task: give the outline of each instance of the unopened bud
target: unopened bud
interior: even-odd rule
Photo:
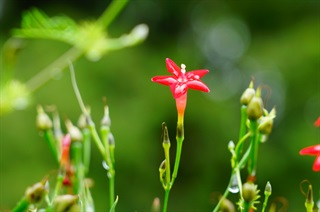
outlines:
[[[263,134],[268,135],[271,133],[273,126],[273,122],[275,121],[273,121],[276,116],[276,111],[274,107],[270,112],[271,113],[267,114],[264,118],[263,116],[259,121],[259,125],[258,128],[259,132]]]
[[[234,150],[235,146],[234,142],[232,141],[233,140],[229,141],[228,145],[228,149],[231,151]]]
[[[37,203],[41,201],[43,196],[44,196],[45,191],[46,191],[44,183],[39,182],[28,188],[27,189],[25,193],[26,198],[28,202],[32,204]]]
[[[165,185],[165,181],[164,183],[165,178],[164,173],[165,175],[166,167],[165,169],[166,164],[166,160],[163,160],[161,164],[160,163],[159,172],[159,177],[161,182],[164,187]]]
[[[312,185],[310,184],[309,184],[307,196],[305,203],[305,208],[306,206],[307,211],[312,211],[314,206],[313,195]]]
[[[264,192],[265,196],[270,196],[272,192],[272,188],[270,182],[268,181],[266,185],[265,190]]]
[[[81,130],[87,127],[86,115],[85,114],[81,114],[78,120],[77,125]]]
[[[273,119],[271,119],[267,117],[263,117],[260,124],[259,123],[258,129],[260,133],[269,135],[271,133],[273,126]]]
[[[242,191],[242,195],[244,200],[249,203],[250,202],[251,202],[258,198],[257,197],[259,191],[257,190],[257,186],[254,184],[250,182],[245,182],[247,183],[243,184]]]
[[[71,140],[76,141],[82,141],[82,134],[80,130],[78,129],[80,128],[75,127],[70,120],[67,119],[65,122],[65,124],[69,133],[71,137]]]
[[[225,198],[223,198],[223,199],[220,206],[219,211],[222,212],[235,212],[236,210],[234,204],[229,200]]]
[[[108,106],[105,106],[104,109],[104,115],[101,121],[101,125],[103,126],[110,127],[111,125],[111,120],[109,114],[109,110]]]
[[[163,145],[164,149],[166,147],[170,148],[170,141],[168,133],[168,130],[165,122],[163,122],[162,125],[162,137]]]
[[[115,144],[115,140],[113,135],[110,131],[108,134],[108,139],[109,145],[114,146]]]
[[[37,107],[37,111],[38,115],[37,113],[36,124],[38,129],[42,131],[43,131],[47,130],[52,129],[52,122],[48,115],[46,114],[41,106],[39,106]]]
[[[253,82],[251,81],[249,86],[243,93],[240,99],[240,103],[243,105],[248,105],[251,100],[255,95],[255,91],[253,87]]]
[[[260,89],[258,89],[256,94],[257,95],[252,98],[247,107],[247,115],[250,120],[256,120],[260,118],[263,114],[263,102],[260,96]]]
[[[56,212],[67,212],[76,211],[80,211],[80,207],[78,203],[79,197],[80,196],[67,194],[65,195],[56,196],[54,200],[54,208]]]

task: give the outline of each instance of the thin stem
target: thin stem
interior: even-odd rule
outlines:
[[[72,48],[71,48],[52,63],[38,73],[28,81],[26,82],[26,86],[27,86],[30,92],[32,92],[38,89],[48,81],[56,75],[62,72],[68,65],[68,61],[74,61],[78,58],[84,53],[78,49],[74,47]]]
[[[169,197],[170,188],[168,189],[169,188],[165,189],[165,195],[164,199],[163,212],[166,212],[167,210],[168,201]]]
[[[83,149],[82,143],[78,141],[75,141],[71,143],[71,150],[72,162],[74,163],[75,169],[75,182],[73,186],[73,190],[75,194],[82,194],[82,188],[84,177],[83,171],[82,156],[82,147]]]
[[[239,137],[239,141],[243,138],[246,133],[247,126],[246,128],[247,115],[246,111],[247,107],[244,105],[242,105],[241,110],[241,119],[240,124]],[[238,151],[237,149],[236,154],[239,156],[240,155],[242,151],[242,146],[244,145],[240,144],[239,143]]]
[[[44,137],[48,144],[52,153],[53,153],[55,159],[58,164],[59,162],[59,157],[57,147],[56,140],[55,142],[54,136],[51,130],[45,130],[44,133]]]
[[[91,135],[89,129],[85,128],[82,130],[83,140],[83,157],[84,171],[86,175],[89,171],[90,164],[91,146]]]
[[[175,161],[174,168],[171,181],[171,186],[172,186],[177,176],[178,171],[179,167],[180,160],[181,156],[183,140],[183,137],[177,137],[177,147]]]
[[[107,28],[109,25],[118,14],[124,7],[127,4],[128,0],[113,0],[111,3],[105,10],[98,20],[101,24]]]
[[[91,133],[93,140],[98,148],[98,149],[103,157],[104,159],[105,157],[105,152],[104,147],[102,143],[95,127],[95,125],[91,119],[88,122],[88,127]]]
[[[242,158],[239,163],[237,163],[235,167],[233,169],[231,173],[230,179],[227,187],[223,195],[220,199],[218,203],[214,209],[213,212],[218,212],[220,206],[223,200],[223,199],[227,198],[227,197],[229,193],[229,189],[232,183],[232,177],[235,172],[237,174],[237,178],[238,182],[240,195],[242,195],[242,188],[240,174],[240,170],[244,165],[247,161],[249,157],[251,151],[252,145],[251,143],[249,147],[247,150],[244,154]]]
[[[20,201],[19,202],[16,207],[11,211],[14,212],[22,212],[27,211],[28,207],[29,207],[29,203],[26,199],[25,197]]]
[[[265,195],[265,198],[263,203],[263,207],[261,212],[265,212],[265,210],[267,206],[268,200],[270,195]]]
[[[223,200],[226,199],[229,193],[229,189],[232,183],[232,179],[233,171],[230,178],[230,180],[226,189],[223,195],[220,199],[218,203],[214,209],[213,212],[218,212],[220,207]]]
[[[80,107],[81,109],[81,110],[85,116],[88,116],[89,115],[83,102],[79,89],[77,85],[75,74],[74,68],[71,61],[69,59],[68,64],[69,62],[69,67],[70,71],[72,84],[73,88],[74,91]]]
[[[110,211],[114,212],[114,207],[112,210],[112,206],[115,200],[114,197],[114,190],[115,182],[114,184],[115,178],[115,173],[112,160],[111,160],[109,140],[109,134],[110,130],[109,127],[103,126],[101,128],[101,138],[103,142],[105,148],[105,152],[104,159],[107,163],[109,168],[108,170],[109,186],[109,195]]]
[[[258,154],[259,137],[258,134],[258,124],[256,120],[251,120],[250,123],[250,130],[252,134],[251,135],[251,144],[252,146],[250,154],[250,159],[248,168],[249,174],[253,177],[255,176],[256,166]]]
[[[109,177],[109,195],[110,207],[110,211],[113,212],[115,211],[115,208],[112,207],[115,201],[114,193],[115,183],[115,176],[114,169],[111,169],[109,172],[110,176]]]

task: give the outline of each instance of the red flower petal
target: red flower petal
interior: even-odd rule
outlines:
[[[188,87],[189,88],[202,91],[207,92],[211,91],[209,89],[203,82],[194,80],[195,81],[190,81],[186,82],[186,83]]]
[[[317,117],[319,118],[315,121],[314,126],[316,127],[320,127],[320,117]]]
[[[193,71],[187,72],[186,75],[187,78],[190,79],[198,80],[210,71],[208,70],[195,70]]]
[[[314,162],[313,166],[313,170],[317,172],[320,171],[320,154],[318,154]]]
[[[172,84],[176,83],[178,81],[172,76],[173,77],[169,76],[156,76],[151,79],[154,82],[160,83],[161,84],[169,86]]]
[[[319,145],[311,146],[307,147],[303,149],[298,153],[301,155],[316,155],[320,154],[320,143]]]
[[[168,71],[173,74],[177,77],[178,77],[182,74],[181,71],[180,67],[175,64],[171,59],[167,58],[166,59],[166,66]]]

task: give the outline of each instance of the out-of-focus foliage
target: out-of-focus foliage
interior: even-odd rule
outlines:
[[[313,123],[320,114],[320,87],[319,12],[320,6],[318,1],[272,1],[255,3],[251,2],[221,1],[157,1],[132,1],[110,27],[107,34],[115,38],[138,23],[146,23],[150,28],[150,35],[144,44],[139,46],[110,53],[94,64],[84,58],[74,63],[80,91],[86,104],[90,105],[93,119],[98,123],[103,113],[102,97],[106,95],[109,106],[113,133],[116,140],[116,193],[119,197],[117,211],[149,211],[154,197],[163,198],[163,191],[158,178],[158,168],[162,158],[161,137],[161,122],[167,122],[170,138],[174,141],[176,118],[174,101],[168,88],[151,83],[150,78],[165,72],[165,58],[169,57],[178,63],[186,64],[188,70],[199,69],[209,69],[210,73],[203,79],[211,91],[208,95],[190,91],[185,117],[185,139],[179,173],[169,200],[168,211],[212,211],[218,192],[224,192],[230,173],[230,155],[227,148],[228,141],[237,139],[240,114],[240,95],[253,77],[256,85],[263,85],[262,96],[269,111],[275,105],[277,113],[271,137],[260,147],[257,176],[260,191],[269,180],[272,185],[271,201],[277,197],[284,197],[289,203],[289,211],[304,210],[304,198],[299,189],[299,183],[306,178],[312,183],[314,191],[319,191],[319,173],[312,172],[313,157],[301,157],[298,153],[303,147],[318,144],[320,140],[319,129],[314,128]],[[66,117],[75,122],[81,113],[72,89],[69,75],[65,72],[34,93],[33,102],[26,110],[14,112],[0,119],[0,167],[0,209],[5,210],[13,207],[23,194],[26,188],[57,168],[47,146],[35,128],[36,104],[57,106],[62,117]],[[20,27],[21,15],[25,9],[36,6],[51,16],[66,14],[76,20],[98,17],[106,5],[101,1],[47,1],[43,2],[29,1],[4,1],[0,15],[2,30],[0,37],[1,45],[10,35],[11,29]],[[17,80],[23,83],[66,51],[70,46],[57,41],[27,40],[23,49],[18,52],[14,74]],[[97,149],[93,148],[91,175],[95,183],[92,193],[97,210],[104,210],[107,197],[107,181]],[[319,198],[319,193],[314,192],[314,199]],[[175,146],[172,142],[173,154]]]

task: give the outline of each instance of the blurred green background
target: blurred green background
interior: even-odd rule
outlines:
[[[255,84],[264,86],[263,94],[268,111],[275,105],[277,110],[274,128],[268,142],[260,146],[257,176],[257,182],[262,192],[267,181],[271,181],[273,192],[271,198],[284,197],[288,202],[290,211],[304,211],[304,197],[300,192],[299,183],[306,178],[313,184],[315,200],[320,198],[320,174],[312,171],[313,157],[301,157],[298,151],[304,147],[320,143],[320,130],[312,125],[320,114],[320,1],[271,1],[265,2],[243,1],[186,1],[136,0],[129,3],[108,29],[109,35],[116,37],[128,32],[138,23],[146,23],[151,31],[146,41],[140,45],[108,53],[99,62],[92,62],[83,57],[74,63],[78,85],[85,103],[91,106],[93,119],[98,125],[103,114],[102,97],[106,96],[110,109],[112,128],[116,143],[116,194],[120,196],[117,211],[149,211],[154,197],[163,198],[164,192],[159,181],[158,167],[164,157],[160,139],[162,121],[167,123],[172,143],[174,156],[176,117],[175,103],[169,88],[151,82],[151,76],[168,74],[165,65],[165,58],[169,57],[178,64],[185,63],[188,71],[196,69],[209,69],[210,73],[202,79],[212,91],[208,94],[189,90],[185,121],[185,139],[179,173],[169,199],[168,211],[212,211],[216,202],[213,196],[224,191],[230,176],[230,154],[226,147],[230,140],[237,140],[239,128],[240,95],[248,85],[251,78],[255,78]],[[27,187],[40,180],[57,167],[47,146],[35,127],[36,105],[56,105],[62,118],[69,118],[75,123],[81,112],[72,89],[69,72],[65,71],[33,94],[31,105],[24,110],[14,111],[0,119],[0,210],[5,211],[15,206]],[[20,26],[22,12],[33,7],[38,7],[51,16],[65,14],[78,21],[98,18],[110,1],[64,1],[60,0],[35,1],[1,0],[0,5],[0,46],[10,37],[10,30]],[[57,41],[39,40],[23,40],[23,48],[18,54],[14,77],[24,83],[66,51],[71,46]],[[101,165],[101,157],[94,146],[89,177],[94,179],[95,185],[92,191],[97,211],[105,211],[107,203],[107,176]],[[235,195],[230,198],[236,200]]]

